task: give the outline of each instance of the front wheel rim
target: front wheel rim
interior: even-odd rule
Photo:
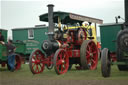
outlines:
[[[55,60],[55,64],[54,64],[55,66],[55,70],[57,74],[62,74],[67,72],[69,65],[69,60],[66,52],[64,51],[66,50],[60,49],[56,52],[55,57],[56,57]]]
[[[44,68],[44,64],[42,62],[44,59],[44,55],[41,51],[37,49],[36,51],[35,49],[34,53],[33,51],[30,57],[30,68],[32,73],[34,74],[38,74],[42,72],[43,72]]]

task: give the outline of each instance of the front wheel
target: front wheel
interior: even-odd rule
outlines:
[[[63,74],[67,72],[69,67],[69,58],[65,50],[63,49],[58,49],[55,54],[54,57],[54,68],[55,70],[58,75]]]
[[[38,49],[37,49],[33,51],[30,56],[29,61],[29,65],[30,69],[33,74],[38,74],[42,72],[43,72],[45,64],[41,62],[46,58],[44,58],[44,54]]]
[[[104,48],[101,53],[101,66],[102,76],[105,77],[109,77],[110,76],[111,66],[111,60],[109,50],[106,48]]]

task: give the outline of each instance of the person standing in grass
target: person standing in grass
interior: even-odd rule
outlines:
[[[1,43],[7,47],[8,63],[9,67],[10,65],[10,71],[12,71],[12,73],[15,69],[15,52],[16,48],[13,44],[12,40],[8,40],[8,43],[7,44],[3,43]]]

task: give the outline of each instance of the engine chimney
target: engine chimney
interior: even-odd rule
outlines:
[[[126,0],[124,1],[125,7],[125,22],[128,26],[128,0]]]
[[[49,24],[48,31],[49,40],[52,40],[53,39],[54,29],[53,16],[53,9],[54,5],[53,4],[49,4],[48,6],[47,4],[48,10],[48,20]]]

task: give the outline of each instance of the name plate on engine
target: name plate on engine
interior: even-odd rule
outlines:
[[[103,20],[98,19],[90,17],[78,15],[76,14],[72,14],[72,13],[68,16],[72,19],[82,21],[86,21],[95,23],[102,24],[103,22]]]

